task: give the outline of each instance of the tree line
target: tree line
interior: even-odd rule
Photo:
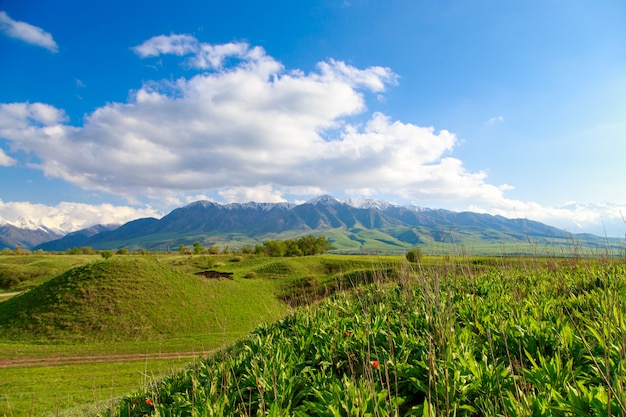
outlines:
[[[236,249],[232,249],[227,246],[220,250],[217,246],[211,246],[205,249],[200,242],[195,242],[191,248],[181,244],[179,248],[179,253],[184,254],[201,254],[205,253],[212,254],[225,254],[234,253],[264,255],[273,257],[292,256],[305,256],[321,254],[334,248],[325,236],[316,237],[312,235],[308,235],[297,239],[277,240],[266,240],[262,244],[250,245],[245,245]]]
[[[254,253],[263,253],[269,256],[279,257],[282,256],[304,256],[321,254],[334,248],[325,236],[316,237],[312,235],[310,235],[294,240],[289,239],[281,241],[271,240],[267,240],[262,245],[258,245]]]

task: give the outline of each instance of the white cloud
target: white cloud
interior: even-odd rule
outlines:
[[[546,207],[534,202],[527,202],[502,198],[498,201],[494,200],[490,201],[488,205],[469,205],[468,210],[478,212],[500,215],[509,218],[526,218],[542,222],[568,231],[572,233],[592,233],[600,236],[619,237],[625,236],[626,230],[626,204],[600,203],[581,203],[571,202],[555,207]]]
[[[221,68],[225,60],[230,57],[243,58],[247,57],[252,60],[254,59],[256,55],[255,50],[250,51],[248,44],[244,43],[227,43],[229,44],[215,45],[205,44],[201,45],[199,52],[190,60],[191,66],[202,69],[217,69]],[[263,52],[261,56],[266,56]]]
[[[149,39],[140,45],[133,47],[132,50],[139,56],[143,58],[158,56],[162,54],[172,54],[180,56],[186,55],[198,50],[198,41],[191,35],[182,34],[180,35],[160,35]]]
[[[235,187],[222,190],[219,191],[219,195],[228,203],[235,202],[266,202],[273,203],[286,202],[281,193],[276,190],[269,184],[256,187]]]
[[[46,32],[40,28],[24,22],[16,21],[10,18],[6,12],[0,10],[0,31],[4,33],[8,36],[25,42],[34,45],[42,47],[54,53],[58,52],[58,46],[50,33]]]
[[[155,57],[162,54],[189,55],[186,62],[202,72],[173,81],[149,82],[131,94],[128,102],[107,104],[88,115],[82,127],[68,125],[63,111],[42,103],[22,103],[0,104],[0,136],[10,141],[11,148],[35,154],[39,163],[35,166],[49,176],[63,179],[86,189],[100,190],[123,196],[133,202],[147,196],[176,206],[189,195],[219,196],[226,201],[285,201],[285,194],[296,200],[305,194],[340,191],[352,195],[385,196],[412,201],[436,201],[468,206],[498,214],[547,220],[572,217],[573,207],[553,209],[507,199],[504,194],[512,186],[488,184],[486,172],[469,172],[460,159],[451,156],[458,141],[453,133],[400,121],[379,112],[367,113],[366,93],[382,94],[388,86],[397,82],[397,77],[389,68],[379,67],[358,68],[332,59],[318,64],[315,71],[307,73],[297,69],[288,70],[261,48],[242,43],[211,45],[199,42],[190,35],[156,36],[133,49],[140,57]],[[576,212],[582,226],[584,221],[590,210]],[[505,120],[499,116],[492,119],[494,123]]]
[[[485,122],[485,124],[490,126],[495,125],[495,124],[504,122],[504,117],[500,115],[501,116],[493,117],[492,117]]]
[[[19,225],[25,222],[42,226],[54,231],[65,233],[74,231],[97,224],[121,224],[141,217],[155,217],[160,218],[163,214],[149,207],[137,208],[126,206],[116,206],[109,204],[94,205],[70,202],[62,202],[53,207],[43,204],[36,204],[28,202],[4,202],[0,199],[0,217],[11,224]]]
[[[12,141],[12,147],[36,154],[41,162],[37,167],[49,176],[61,178],[84,188],[102,190],[130,197],[138,194],[155,196],[175,190],[227,190],[224,195],[238,195],[231,190],[272,185],[287,187],[353,186],[355,175],[363,175],[370,168],[390,171],[378,182],[380,186],[396,185],[391,177],[402,177],[392,165],[413,153],[415,161],[433,163],[438,159],[437,152],[451,148],[454,138],[447,133],[435,134],[432,130],[394,122],[382,115],[374,115],[366,127],[350,126],[344,118],[365,111],[364,91],[380,91],[395,78],[391,70],[380,67],[361,69],[333,60],[319,64],[320,71],[306,74],[299,71],[283,72],[281,65],[260,48],[229,44],[210,47],[201,43],[199,55],[209,50],[215,51],[213,65],[219,67],[222,58],[236,54],[240,61],[230,67],[173,82],[149,83],[134,93],[129,103],[112,103],[98,109],[86,117],[85,125],[78,127],[63,124],[63,112],[42,103],[17,103],[0,105],[0,135]],[[164,41],[159,41],[157,50],[181,53],[186,49],[173,49]],[[352,175],[340,159],[345,155],[356,172]],[[279,198],[271,193],[267,195],[273,200]],[[146,55],[152,53],[146,44]]]
[[[9,103],[7,104],[0,104],[0,131],[14,132],[25,131],[44,126],[51,126],[56,125],[66,120],[67,118],[64,112],[50,105],[39,103]]]
[[[322,79],[332,82],[334,81],[344,83],[353,87],[361,86],[365,87],[374,92],[380,92],[385,90],[386,84],[395,84],[397,81],[397,75],[392,72],[387,68],[379,67],[372,67],[367,71],[362,71],[352,66],[348,65],[343,62],[331,59],[327,62],[322,62],[318,64]]]
[[[4,166],[6,167],[10,166],[15,165],[17,161],[14,159],[10,157],[1,149],[0,150],[0,166]]]

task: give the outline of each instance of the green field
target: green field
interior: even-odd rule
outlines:
[[[0,374],[0,415],[37,415],[44,413],[83,415],[85,405],[94,409],[93,401],[110,403],[122,394],[138,389],[155,376],[161,376],[183,366],[200,354],[216,350],[247,334],[261,323],[272,322],[286,314],[294,305],[336,290],[341,274],[372,268],[372,259],[360,257],[325,256],[284,259],[251,256],[221,255],[180,256],[164,254],[117,256],[105,261],[100,255],[28,255],[0,256],[0,274],[20,277],[16,286],[4,288],[5,293],[24,291],[18,296],[0,298]],[[210,280],[193,274],[208,269],[233,272],[233,279]],[[122,355],[133,355],[130,361]]]
[[[0,273],[17,271],[21,278],[18,287],[30,290],[0,302],[0,415],[151,415],[320,415],[327,416],[370,415],[626,415],[624,383],[626,370],[626,267],[623,259],[594,257],[507,257],[427,256],[413,265],[400,256],[360,256],[328,255],[288,258],[247,255],[151,255],[116,256],[106,261],[99,256],[29,255],[0,257]],[[208,279],[193,274],[208,269],[232,273],[232,279]],[[50,274],[42,273],[41,262],[51,264]]]

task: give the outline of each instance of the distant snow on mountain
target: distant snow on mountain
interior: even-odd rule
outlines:
[[[210,207],[217,207],[228,210],[250,209],[255,210],[264,211],[268,211],[279,208],[287,210],[292,208],[297,205],[290,203],[259,203],[255,202],[222,204],[213,202],[206,200],[200,200],[189,204],[184,207],[201,207],[205,208]]]
[[[25,202],[5,202],[0,199],[0,225],[9,225],[24,230],[35,231],[39,230],[63,235],[81,230],[99,224],[110,225],[115,224],[119,225],[134,219],[149,217],[159,217],[163,215],[150,207],[138,208],[127,206],[117,206],[109,204],[102,204],[96,205],[71,202],[62,202],[54,206]]]
[[[37,222],[22,216],[14,221],[10,221],[0,217],[0,227],[9,225],[20,229],[34,231],[42,231],[47,233],[51,233],[57,235],[64,235],[68,231],[53,225],[47,225],[40,222]]]
[[[202,207],[204,208],[216,205],[218,205],[219,204],[206,200],[200,200],[187,204],[186,208],[187,207]]]
[[[361,209],[376,209],[382,211],[392,208],[405,208],[417,212],[433,210],[415,205],[402,206],[388,201],[354,197],[342,200],[329,195],[320,195],[305,202],[304,204],[317,205],[330,205],[345,204],[351,207]],[[222,204],[205,200],[200,200],[189,204],[186,206],[191,208],[196,206],[206,208],[211,206],[229,210],[248,209],[263,211],[268,211],[276,209],[289,210],[299,205],[285,202],[279,203],[259,203],[255,202]]]
[[[247,203],[231,203],[224,206],[225,208],[230,209],[250,209],[264,211],[269,211],[274,209],[278,209],[289,210],[297,205],[290,203],[263,203],[249,202]]]
[[[396,204],[385,201],[363,198],[349,198],[343,201],[346,204],[352,207],[362,209],[369,209],[374,208],[383,211],[391,207],[400,207]]]
[[[307,201],[306,202],[305,204],[316,205],[330,205],[341,204],[341,202],[333,197],[325,194],[326,195],[321,195]]]
[[[465,225],[469,222],[475,222],[479,227],[501,229],[501,224],[493,225],[492,221],[498,222],[516,217],[508,217],[506,212],[490,214],[494,217],[476,216],[488,213],[478,208],[464,212],[422,207],[417,205],[402,205],[386,201],[364,198],[337,199],[330,195],[320,195],[301,204],[283,202],[279,203],[219,203],[207,200],[199,200],[174,210],[162,224],[170,224],[167,233],[195,232],[196,228],[211,225],[218,230],[226,230],[227,226],[238,224],[239,230],[252,232],[281,233],[290,228],[315,230],[321,227],[339,227],[357,224],[371,228],[378,228],[401,223],[414,227],[418,225],[430,227],[456,224]],[[149,208],[140,209],[107,205],[94,206],[77,203],[63,203],[54,207],[21,203],[4,203],[0,200],[0,231],[5,237],[4,245],[8,247],[19,245],[26,246],[60,236],[76,233],[86,236],[97,234],[102,230],[112,230],[123,224],[141,219],[162,219],[162,215]],[[546,224],[552,224],[566,233],[581,232],[594,233],[598,236],[607,236],[606,230],[623,230],[626,223],[620,207],[600,207],[618,214],[596,220],[604,227],[593,229],[588,225],[594,219],[580,225],[562,224],[556,221],[564,216],[556,216],[566,211],[573,212],[595,208],[573,203],[560,209],[553,218],[538,219]],[[197,226],[192,222],[199,217],[205,216]],[[144,224],[133,223],[133,231]],[[273,230],[274,225],[281,230]],[[177,218],[176,222],[172,222],[172,218]]]

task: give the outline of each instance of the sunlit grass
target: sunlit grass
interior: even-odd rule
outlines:
[[[162,415],[214,415],[299,415],[496,415],[606,415],[610,403],[612,415],[623,415],[626,339],[625,315],[626,273],[623,260],[598,257],[498,256],[472,257],[462,253],[458,255],[427,256],[411,265],[401,256],[360,256],[328,255],[298,258],[278,258],[232,255],[192,255],[116,256],[81,270],[87,281],[103,282],[131,313],[117,315],[121,331],[138,314],[158,310],[165,320],[146,338],[115,337],[104,341],[87,328],[80,339],[62,340],[68,328],[51,329],[52,340],[6,337],[0,341],[0,359],[63,358],[135,353],[144,359],[137,361],[47,366],[24,366],[0,369],[0,415],[39,415],[83,415],[98,411],[103,414],[118,406],[116,415],[149,413],[144,400],[154,401]],[[237,341],[232,348],[190,366],[191,358],[158,359],[160,353],[176,352],[206,353]],[[77,299],[69,297],[64,303],[99,318],[95,298]],[[207,268],[232,273],[234,278],[208,281],[192,275]],[[198,305],[209,303],[213,308],[198,316]],[[65,289],[71,293],[89,286],[73,284]],[[293,310],[279,301],[279,297],[300,308]],[[260,323],[266,323],[249,337],[248,333]]]

